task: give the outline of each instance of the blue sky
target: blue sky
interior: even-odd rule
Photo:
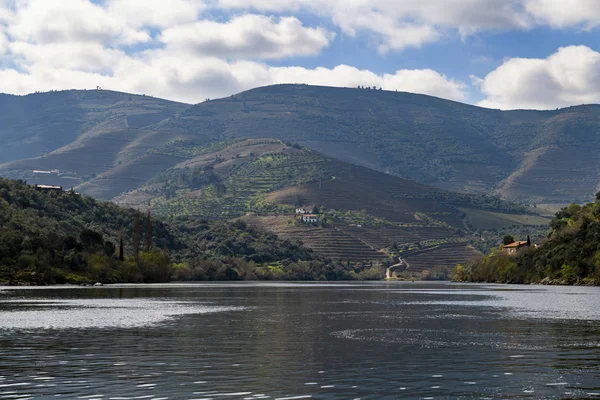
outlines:
[[[280,83],[302,83],[351,87],[359,85],[377,86],[385,89],[422,93],[492,108],[510,109],[523,108],[548,109],[578,104],[600,102],[600,45],[599,40],[600,0],[231,0],[0,0],[0,92],[19,94],[58,89],[101,87],[146,94],[193,103],[204,99],[225,96],[257,86]]]

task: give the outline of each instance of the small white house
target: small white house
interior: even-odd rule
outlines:
[[[319,216],[314,214],[304,214],[302,217],[302,221],[305,223],[318,223],[319,219]]]
[[[297,208],[296,210],[296,214],[305,215],[303,214],[308,214],[311,212],[307,209],[302,207],[303,208]]]
[[[62,192],[63,190],[62,186],[44,185],[42,185],[36,184],[34,187],[36,190],[46,192],[51,192],[53,191],[58,192]]]

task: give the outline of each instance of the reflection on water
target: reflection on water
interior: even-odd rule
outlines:
[[[226,284],[115,286],[100,288],[40,288],[0,290],[0,399],[49,398],[111,399],[274,399],[535,398],[600,398],[600,291],[595,288],[532,287],[394,283],[331,285],[327,284]]]

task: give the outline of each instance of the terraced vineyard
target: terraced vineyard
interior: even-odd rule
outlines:
[[[159,154],[189,159],[197,157],[205,154],[218,152],[227,148],[236,148],[236,143],[241,143],[249,145],[264,143],[281,143],[280,141],[267,139],[265,140],[256,139],[249,141],[245,141],[241,139],[235,139],[235,140],[216,142],[188,140],[175,140],[170,142],[163,146],[150,150],[150,153],[155,154]]]
[[[318,179],[326,174],[325,164],[327,160],[317,153],[299,150],[286,154],[279,154],[265,155],[234,167],[222,186],[210,186],[194,192],[179,191],[177,199],[166,201],[162,198],[155,199],[151,204],[153,211],[159,215],[189,215],[213,218],[233,218],[243,215],[248,212],[279,211],[278,207],[264,202],[264,196],[268,193],[289,185],[301,185]]]
[[[455,236],[453,232],[445,228],[429,228],[425,227],[405,228],[361,228],[341,225],[339,229],[348,234],[356,237],[375,248],[382,249],[389,248],[395,243],[400,246],[410,244],[423,242],[429,240],[443,240],[452,237],[459,238],[459,236]]]
[[[334,227],[326,228],[311,226],[289,224],[289,217],[281,216],[262,217],[254,216],[246,216],[242,219],[248,223],[267,229],[277,234],[280,238],[292,241],[300,241],[307,247],[312,249],[317,253],[333,260],[337,260],[361,263],[382,261],[388,258],[385,253],[378,251],[356,237]]]
[[[459,244],[446,244],[409,255],[405,259],[409,266],[406,271],[410,273],[421,273],[426,270],[430,270],[436,267],[446,267],[451,274],[457,264],[462,263],[473,258],[482,255],[470,246],[458,243]]]
[[[453,208],[441,203],[437,203],[433,200],[435,189],[417,183],[387,175],[362,167],[335,161],[330,161],[327,167],[332,179],[309,183],[305,185],[287,188],[268,195],[267,200],[274,203],[292,205],[301,197],[306,204],[319,204],[329,209],[344,210],[362,210],[366,213],[392,222],[403,223],[416,223],[415,212],[427,213],[438,212],[447,213],[447,220],[456,226],[462,225],[460,214]]]

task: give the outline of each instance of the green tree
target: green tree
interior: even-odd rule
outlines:
[[[503,245],[507,245],[515,242],[515,240],[513,236],[511,235],[505,235],[503,239]]]
[[[133,227],[133,247],[134,257],[137,263],[139,257],[141,238],[141,230],[140,213],[138,209],[135,214],[134,218]]]
[[[566,264],[566,263],[561,266],[560,271],[562,279],[566,281],[566,283],[571,284],[575,283],[576,282],[580,279],[581,273],[582,272],[580,268],[574,265]]]
[[[153,240],[153,232],[151,214],[149,209],[147,212],[147,219],[146,232],[145,243],[146,241],[145,251],[149,252],[152,248]]]

